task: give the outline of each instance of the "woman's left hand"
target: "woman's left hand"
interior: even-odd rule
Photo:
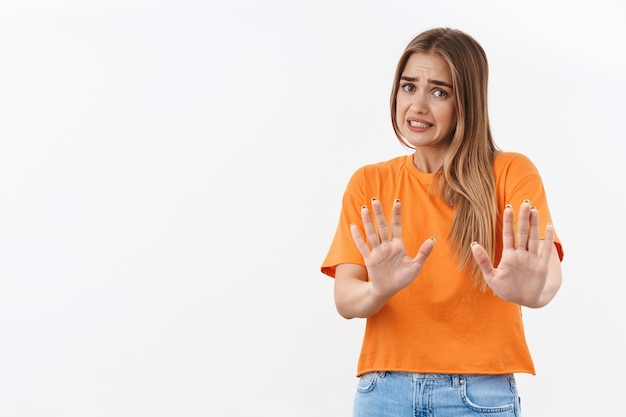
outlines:
[[[539,229],[539,212],[526,201],[520,206],[517,235],[517,246],[515,241],[514,224],[514,212],[509,204],[505,209],[503,215],[503,251],[498,267],[494,268],[488,254],[483,247],[476,243],[471,244],[474,258],[482,271],[485,280],[494,293],[504,300],[535,308],[544,306],[553,298],[561,284],[560,259],[556,258],[559,262],[553,261],[556,253],[554,242],[555,231],[552,224],[547,225],[544,240],[540,240]]]

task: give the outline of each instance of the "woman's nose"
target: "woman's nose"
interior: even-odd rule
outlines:
[[[421,93],[414,94],[412,98],[411,106],[411,110],[415,112],[416,113],[428,113],[428,109],[426,93]]]

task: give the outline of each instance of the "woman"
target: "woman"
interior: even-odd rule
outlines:
[[[391,119],[398,140],[413,153],[359,168],[346,186],[337,232],[320,270],[335,279],[335,301],[339,313],[346,318],[368,318],[357,373],[359,380],[354,406],[354,416],[466,416],[493,413],[500,416],[519,416],[521,411],[514,374],[536,372],[524,336],[520,306],[538,308],[550,303],[561,285],[562,249],[554,230],[541,178],[533,163],[522,154],[498,151],[491,134],[487,108],[488,64],[483,48],[470,36],[458,30],[439,28],[426,31],[411,41],[399,60],[391,96]]]

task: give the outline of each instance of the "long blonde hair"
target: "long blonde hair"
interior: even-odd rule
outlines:
[[[473,241],[479,242],[490,255],[493,262],[496,243],[496,225],[498,213],[496,203],[496,192],[493,165],[495,155],[498,150],[494,142],[489,124],[487,98],[488,66],[486,55],[482,47],[470,36],[458,30],[447,28],[436,28],[421,33],[408,44],[398,63],[391,96],[391,115],[393,127],[399,141],[408,148],[414,149],[403,137],[399,130],[396,118],[396,99],[402,73],[410,56],[416,53],[434,53],[448,64],[451,72],[456,113],[456,127],[449,144],[436,188],[445,202],[456,210],[449,234],[453,248],[459,257],[459,269],[468,268],[477,285],[485,289],[485,283],[480,270],[473,258],[470,247]]]

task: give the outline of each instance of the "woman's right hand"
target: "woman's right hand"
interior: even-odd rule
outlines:
[[[433,250],[435,239],[430,237],[422,244],[415,257],[407,256],[402,238],[401,213],[401,204],[399,200],[395,201],[392,208],[391,225],[389,230],[384,214],[381,202],[374,197],[371,204],[374,217],[374,221],[367,206],[362,207],[361,213],[365,234],[365,239],[356,225],[351,225],[351,233],[354,241],[365,262],[373,295],[387,300],[402,289],[408,286],[419,274],[427,258]]]

